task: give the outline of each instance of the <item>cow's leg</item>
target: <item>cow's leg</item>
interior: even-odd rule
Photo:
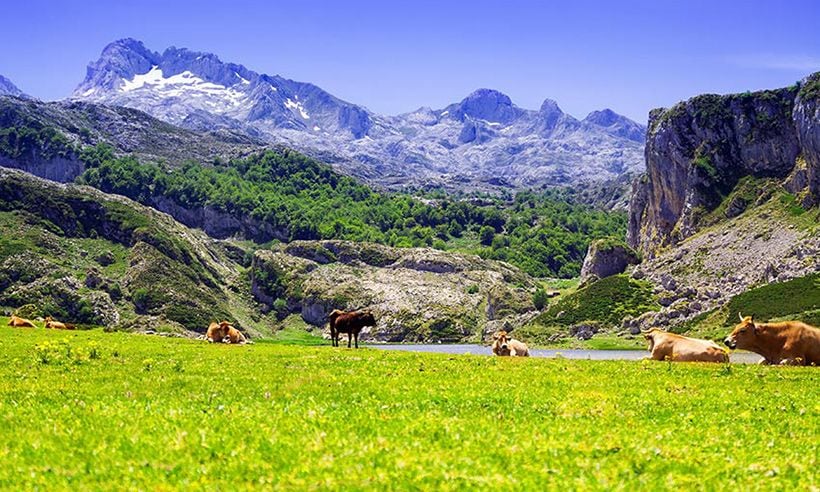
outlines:
[[[352,338],[352,332],[349,332],[348,335],[348,348],[351,348]]]
[[[355,348],[358,349],[358,332],[355,332],[354,334],[355,344]]]

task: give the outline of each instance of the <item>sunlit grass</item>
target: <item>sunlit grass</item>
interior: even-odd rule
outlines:
[[[0,471],[0,489],[132,490],[281,488],[286,489],[437,489],[492,488],[545,490],[771,489],[808,490],[817,485],[820,424],[819,369],[645,362],[502,358],[270,344],[235,346],[155,336],[100,332],[62,332],[2,327],[0,343],[4,360],[0,382],[0,455],[5,465]]]

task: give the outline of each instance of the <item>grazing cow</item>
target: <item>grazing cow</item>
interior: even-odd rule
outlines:
[[[820,329],[798,321],[790,321],[775,323],[756,323],[751,316],[744,317],[738,313],[741,321],[724,341],[727,346],[732,349],[742,349],[754,352],[764,357],[763,364],[814,365],[820,365]]]
[[[27,327],[36,328],[33,322],[27,319],[22,318],[12,314],[8,323],[8,326],[17,327]]]
[[[687,337],[654,328],[643,334],[649,343],[650,358],[654,360],[686,361],[691,362],[729,362],[729,357],[726,351],[715,343],[711,341]]]
[[[64,323],[54,320],[51,316],[47,316],[44,321],[45,321],[44,328],[51,329],[58,329],[71,330],[75,329],[75,325],[68,323]]]
[[[529,357],[529,351],[527,345],[520,341],[509,337],[507,331],[499,331],[494,334],[492,348],[493,353],[497,356],[516,356]]]
[[[348,333],[348,348],[350,348],[352,339],[355,338],[355,347],[358,348],[358,336],[363,327],[368,326],[376,326],[376,322],[374,316],[371,311],[367,310],[346,312],[339,310],[333,310],[329,315],[329,321],[332,343],[333,346],[339,346],[338,340],[341,333]]]

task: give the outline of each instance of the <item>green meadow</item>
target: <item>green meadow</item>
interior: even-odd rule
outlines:
[[[818,368],[643,362],[459,356],[299,345],[294,337],[242,347],[155,336],[91,331],[63,332],[6,327],[3,318],[0,339],[3,360],[0,381],[0,488],[10,490],[231,490],[255,488],[293,490],[337,489],[450,490],[474,489],[531,490],[818,490],[820,445],[820,372]]]

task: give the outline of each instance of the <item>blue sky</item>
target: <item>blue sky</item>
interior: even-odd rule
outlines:
[[[210,52],[254,70],[315,83],[335,95],[382,113],[395,114],[426,106],[440,108],[483,86],[503,91],[524,108],[538,108],[545,97],[555,99],[564,110],[578,117],[605,106],[644,123],[649,109],[669,105],[697,94],[734,92],[787,85],[820,68],[820,1],[650,1],[612,2],[484,1],[288,1],[96,1],[6,0],[2,7],[0,72],[30,94],[47,100],[67,97],[84,76],[86,67],[111,40],[133,36],[159,52],[172,45]]]

